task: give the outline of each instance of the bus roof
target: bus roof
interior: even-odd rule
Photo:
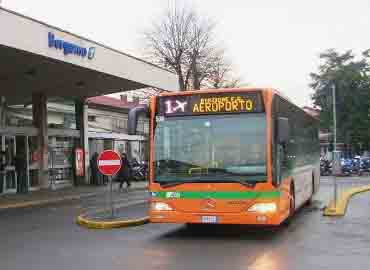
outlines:
[[[278,95],[288,101],[294,104],[294,102],[288,97],[279,91],[273,88],[253,87],[245,87],[241,88],[226,88],[212,89],[192,90],[187,91],[169,92],[162,93],[158,96],[166,96],[187,95],[197,94],[208,93],[213,93],[238,92],[242,91],[243,92],[254,92],[259,91],[263,92],[266,91],[270,91],[273,93]]]
[[[227,88],[211,89],[193,90],[185,91],[171,92],[167,92],[159,94],[159,96],[167,96],[186,95],[198,94],[207,93],[217,93],[234,92],[247,91],[245,92],[253,91],[251,92],[261,91],[265,91],[270,90],[277,91],[269,88],[258,88],[252,87],[250,88]]]
[[[294,103],[291,99],[281,92],[274,88],[252,87],[245,87],[241,88],[225,88],[213,89],[191,90],[187,91],[169,92],[162,93],[157,96],[174,96],[191,95],[195,94],[212,93],[216,93],[214,94],[221,93],[243,92],[255,92],[259,91],[264,92],[271,92],[272,94],[280,96],[280,97],[289,102],[299,109],[312,118],[316,120],[318,120],[318,118],[314,117],[308,113],[300,107]]]

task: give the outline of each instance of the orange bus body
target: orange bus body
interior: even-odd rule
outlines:
[[[156,97],[152,98],[150,102],[150,119],[151,123],[150,134],[150,159],[149,188],[151,195],[150,202],[151,206],[155,203],[162,202],[169,206],[173,210],[160,210],[150,207],[149,212],[150,222],[157,223],[203,223],[201,217],[216,216],[218,224],[234,224],[279,225],[290,216],[291,203],[292,199],[291,192],[291,185],[292,177],[287,177],[277,186],[273,185],[272,176],[272,100],[274,95],[278,95],[278,92],[272,89],[219,89],[217,90],[206,90],[169,93],[162,94],[161,96],[171,96],[190,95],[202,93],[224,93],[258,91],[262,91],[267,123],[267,134],[266,139],[267,151],[266,155],[267,161],[267,181],[262,183],[258,183],[253,187],[247,187],[237,183],[187,183],[172,187],[164,188],[159,184],[154,182],[154,170],[153,166],[155,146],[154,143],[154,126],[156,106]],[[248,211],[251,207],[258,203],[275,203],[277,207],[274,211],[260,212]]]

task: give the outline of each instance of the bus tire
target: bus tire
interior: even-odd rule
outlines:
[[[313,196],[315,193],[315,179],[313,173],[312,175],[312,184],[311,182],[312,188],[312,192],[310,197],[307,202],[307,205],[311,205],[313,201]]]
[[[293,216],[294,216],[295,210],[295,190],[293,180],[290,186],[290,192],[289,190],[290,196],[290,202],[289,211],[289,215],[286,221],[287,224],[290,224],[291,221]]]

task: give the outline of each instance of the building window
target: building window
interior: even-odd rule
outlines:
[[[149,123],[148,122],[144,122],[144,134],[149,134]]]
[[[127,119],[113,119],[113,128],[116,129],[120,130],[127,129]]]
[[[95,122],[96,120],[96,116],[94,115],[88,115],[88,121],[91,122]]]
[[[127,127],[127,119],[121,119],[119,120],[118,121],[118,128],[122,129],[126,129]]]
[[[143,133],[144,131],[144,122],[142,121],[138,121],[137,127],[137,131],[140,133]]]

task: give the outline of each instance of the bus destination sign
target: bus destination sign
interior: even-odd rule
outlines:
[[[260,92],[246,92],[244,93],[213,93],[199,94],[180,96],[169,96],[159,97],[157,111],[158,115],[167,116],[203,115],[204,114],[218,114],[241,113],[253,113],[264,112],[264,108],[262,100],[262,96]]]

